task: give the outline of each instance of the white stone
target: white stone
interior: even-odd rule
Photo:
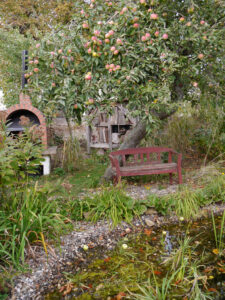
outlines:
[[[151,227],[155,225],[156,224],[152,221],[148,219],[146,219],[145,222],[147,226]]]
[[[2,110],[6,110],[6,107],[3,102],[3,93],[0,89],[0,112]]]
[[[44,161],[41,162],[41,163],[43,167],[43,175],[49,175],[50,173],[50,157],[48,156],[43,156]]]

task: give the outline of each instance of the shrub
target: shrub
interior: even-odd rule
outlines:
[[[155,195],[150,195],[149,198],[149,204],[154,207],[157,211],[159,213],[163,215],[169,214],[168,213],[172,208],[173,203],[173,199],[169,197],[159,197]]]
[[[25,255],[31,243],[36,242],[42,243],[46,252],[48,248],[46,238],[52,238],[59,234],[66,226],[64,222],[65,218],[56,211],[62,210],[56,200],[49,201],[49,197],[56,191],[49,186],[44,186],[40,188],[37,184],[32,185],[30,176],[37,174],[42,158],[42,146],[32,138],[32,130],[27,128],[23,134],[18,136],[9,136],[5,129],[0,132],[1,139],[0,150],[0,260],[3,265],[12,265],[18,269],[25,260]]]
[[[37,174],[41,161],[43,160],[42,155],[42,146],[38,143],[34,143],[32,139],[32,134],[27,128],[25,133],[17,137],[13,136],[9,136],[5,130],[0,131],[1,140],[0,149],[0,201],[4,203],[4,206],[8,201],[9,203],[11,198],[9,194],[14,192],[16,187],[21,187],[27,183],[29,176]]]

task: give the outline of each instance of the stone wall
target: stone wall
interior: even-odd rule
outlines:
[[[63,140],[69,138],[69,132],[66,120],[64,117],[58,117],[54,119],[50,127],[53,131],[55,135],[61,137]],[[77,138],[80,141],[86,141],[86,126],[85,124],[79,125],[72,123],[73,131],[73,136]]]

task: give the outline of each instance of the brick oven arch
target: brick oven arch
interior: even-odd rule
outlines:
[[[23,110],[28,111],[32,113],[38,118],[40,125],[39,125],[42,131],[42,142],[45,148],[47,148],[47,130],[45,118],[43,114],[36,108],[32,106],[31,102],[28,96],[21,95],[23,96],[21,97],[20,98],[20,104],[17,104],[10,107],[9,108],[6,112],[5,119],[6,121],[9,120],[11,115],[17,111]]]

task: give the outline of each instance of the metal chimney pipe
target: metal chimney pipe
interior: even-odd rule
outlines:
[[[28,52],[27,50],[23,50],[22,53],[22,67],[21,82],[21,86],[23,90],[26,84],[27,84],[27,80],[24,75],[25,75],[26,72],[28,68]]]

